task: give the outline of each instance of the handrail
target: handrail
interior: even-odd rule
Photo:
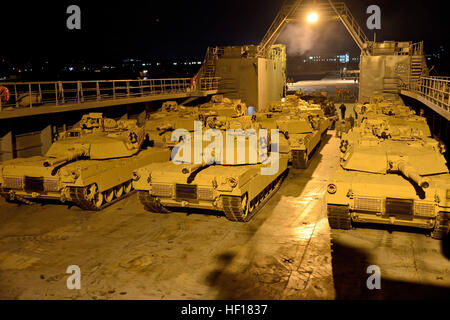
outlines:
[[[200,79],[188,78],[175,78],[124,80],[98,80],[76,81],[55,81],[33,82],[0,82],[0,86],[7,87],[10,96],[7,102],[0,102],[0,110],[7,108],[29,108],[53,105],[57,106],[76,103],[79,104],[87,102],[113,100],[131,98],[139,98],[154,95],[177,93],[192,93],[216,90],[219,88],[219,78],[215,77],[205,77]]]
[[[413,86],[410,84],[401,84],[401,89],[413,92],[424,98],[426,100],[443,109],[448,112],[450,112],[450,77],[435,77],[429,76],[427,77],[420,77],[417,83]]]

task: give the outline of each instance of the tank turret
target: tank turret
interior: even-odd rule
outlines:
[[[87,155],[85,151],[83,150],[78,150],[76,151],[68,152],[68,154],[67,155],[53,158],[49,158],[44,161],[43,164],[44,167],[48,167],[55,166],[62,163],[71,161],[83,156]]]

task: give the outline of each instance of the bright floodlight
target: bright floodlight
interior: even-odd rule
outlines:
[[[313,12],[307,15],[307,20],[309,23],[313,23],[317,22],[319,17],[318,17],[317,13]]]

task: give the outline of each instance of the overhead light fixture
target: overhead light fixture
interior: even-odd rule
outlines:
[[[310,23],[316,23],[318,21],[319,17],[317,13],[313,12],[312,12],[307,15],[307,21]]]

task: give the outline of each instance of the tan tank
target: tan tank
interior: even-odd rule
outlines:
[[[300,168],[305,169],[308,167],[315,150],[319,147],[321,142],[326,134],[329,125],[329,121],[324,115],[323,111],[320,107],[302,103],[296,96],[288,96],[284,102],[273,102],[269,104],[267,112],[257,112],[255,116],[256,120],[261,124],[263,128],[278,129],[282,134],[280,138],[289,146],[289,158],[294,168]]]
[[[212,127],[216,131],[209,131],[221,134],[213,141],[221,141],[224,147],[222,152],[208,150],[209,141],[202,140],[201,144],[201,163],[196,162],[193,154],[186,163],[180,163],[173,154],[172,161],[158,164],[151,164],[136,171],[134,185],[138,192],[139,199],[147,210],[153,212],[166,213],[175,208],[195,208],[222,211],[230,221],[248,222],[256,213],[278,189],[287,173],[288,155],[286,146],[279,145],[278,167],[270,174],[262,174],[264,169],[270,170],[272,162],[263,163],[263,158],[259,152],[254,155],[249,147],[253,138],[258,139],[252,133],[261,126],[248,116],[237,118],[218,117],[199,133],[204,134]],[[205,161],[204,154],[209,154],[216,162]],[[267,140],[262,144],[270,145],[270,134]],[[230,133],[228,137],[225,129],[235,129]],[[276,155],[274,151],[268,153],[268,158]],[[232,144],[227,140],[231,137]]]
[[[349,229],[353,222],[399,225],[429,229],[433,238],[440,239],[448,232],[448,216],[450,212],[450,174],[443,155],[445,148],[442,143],[425,136],[421,130],[407,126],[395,126],[384,120],[373,120],[371,124],[363,123],[362,128],[355,128],[342,138],[340,147],[341,155],[340,165],[330,179],[327,189],[326,199],[330,226],[337,229]]]
[[[385,100],[383,96],[374,96],[370,98],[370,103],[357,103],[355,106],[355,111],[358,115],[358,119],[369,118],[377,118],[384,117],[388,116],[407,117],[415,115],[415,112],[407,106],[405,106],[401,100]]]
[[[52,144],[45,156],[14,159],[0,164],[0,194],[8,199],[29,203],[29,199],[58,199],[63,202],[72,201],[84,210],[99,210],[124,197],[132,191],[132,174],[134,170],[146,164],[158,161],[165,161],[171,157],[169,149],[149,148],[143,151],[141,148],[145,138],[145,132],[143,127],[138,127],[135,120],[115,120],[102,117],[100,113],[91,113],[83,117],[78,128],[63,133],[58,141]]]
[[[334,129],[339,118],[337,110],[333,101],[329,98],[327,92],[316,93],[318,92],[308,93],[301,91],[303,90],[298,90],[295,94],[300,100],[305,101],[311,104],[319,105],[323,111],[325,116],[329,119],[329,128],[330,130]]]
[[[166,101],[158,111],[147,114],[145,126],[145,130],[148,136],[151,145],[161,148],[168,147],[172,147],[177,143],[170,140],[171,134],[174,129],[184,127],[188,130],[192,125],[193,121],[199,119],[199,116],[197,108],[180,105],[175,101]]]
[[[246,104],[237,99],[233,100],[223,97],[223,95],[213,95],[210,102],[194,107],[190,107],[178,105],[176,101],[170,101],[164,102],[162,106],[158,111],[148,114],[145,126],[145,129],[152,144],[158,147],[174,147],[179,141],[171,141],[171,133],[177,128],[182,128],[192,132],[194,130],[193,123],[197,120],[204,122],[210,117],[239,117],[247,114],[247,108]]]
[[[222,95],[215,95],[211,97],[211,101],[202,105],[198,106],[198,111],[201,116],[205,118],[209,116],[215,116],[238,117],[243,116],[247,114],[247,108],[246,104],[239,99],[232,99],[226,98]]]

